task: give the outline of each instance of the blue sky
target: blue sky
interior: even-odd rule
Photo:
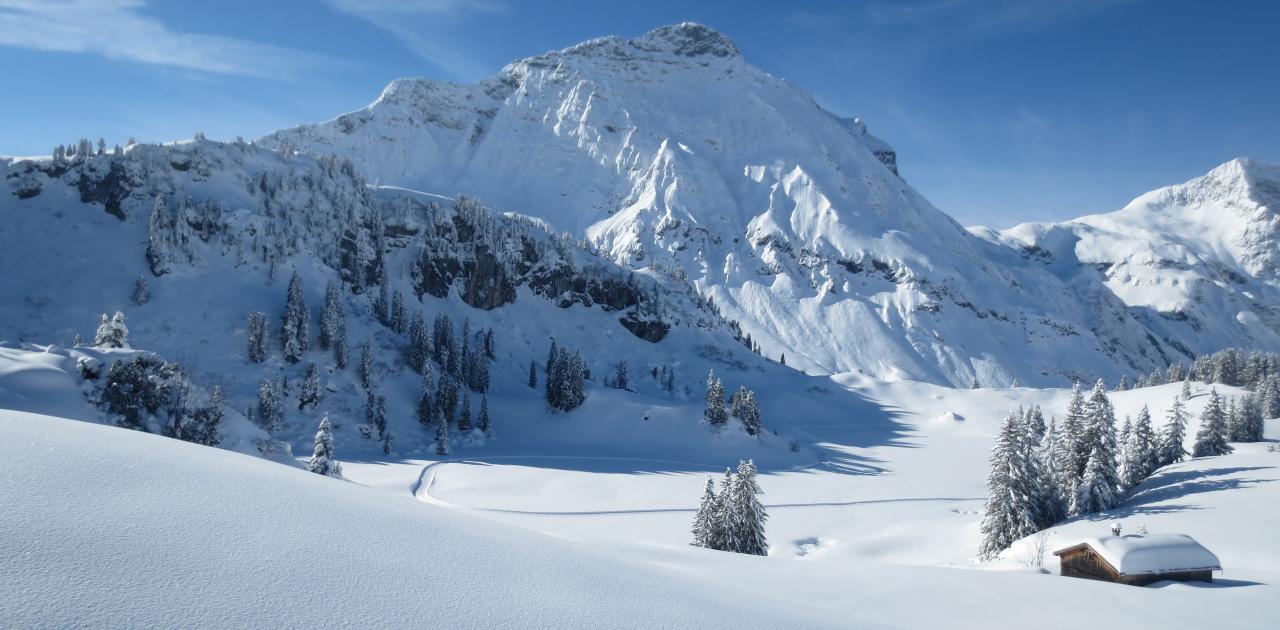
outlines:
[[[0,154],[47,154],[53,145],[85,136],[116,142],[170,140],[202,130],[211,138],[255,137],[280,127],[328,118],[370,103],[389,80],[408,75],[469,81],[487,76],[511,60],[609,33],[634,37],[656,26],[688,20],[712,25],[734,39],[749,61],[810,91],[830,111],[864,117],[872,131],[897,147],[904,177],[938,206],[964,223],[1003,226],[1115,209],[1146,190],[1185,180],[1237,155],[1280,163],[1280,37],[1280,2],[1242,0],[1216,3],[1150,0],[924,0],[849,2],[705,2],[654,0],[630,3],[492,0],[280,0],[274,1],[0,0],[0,60],[4,86],[0,109]]]

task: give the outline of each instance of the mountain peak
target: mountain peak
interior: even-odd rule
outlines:
[[[690,57],[705,55],[720,57],[738,57],[740,53],[735,43],[726,36],[712,28],[691,21],[678,24],[659,27],[631,41],[634,46],[651,50],[667,50],[675,54]]]

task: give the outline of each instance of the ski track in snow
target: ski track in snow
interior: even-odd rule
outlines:
[[[448,459],[430,463],[422,467],[417,480],[410,489],[411,494],[423,502],[448,508],[498,513],[543,516],[594,516],[669,513],[693,513],[697,508],[645,508],[614,510],[592,510],[546,511],[459,505],[433,496],[430,491],[436,479],[439,467],[448,464],[488,464],[488,460],[509,459],[576,459],[602,461],[637,461],[699,465],[688,462],[643,458],[622,458],[582,456],[576,457],[532,456],[497,456],[489,458]],[[902,498],[790,503],[765,503],[766,509],[829,507],[840,507],[900,503],[955,502],[984,502],[986,497],[909,497]],[[815,465],[800,465],[770,472],[787,472],[811,468]],[[830,465],[826,462],[819,462],[816,465]]]

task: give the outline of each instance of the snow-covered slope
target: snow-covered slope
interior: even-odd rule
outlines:
[[[1165,354],[1113,297],[1101,293],[1082,305],[1057,277],[1019,255],[976,238],[931,205],[898,176],[895,152],[856,120],[841,119],[821,109],[809,95],[747,63],[730,40],[703,25],[683,24],[658,29],[635,39],[608,37],[509,64],[494,77],[469,86],[415,78],[394,81],[371,106],[320,124],[279,131],[259,141],[269,147],[348,157],[372,181],[451,195],[461,193],[478,196],[499,209],[524,212],[588,240],[610,257],[628,266],[691,279],[775,358],[784,353],[791,365],[826,372],[860,370],[870,375],[958,384],[1032,382],[1061,384],[1069,376],[1113,375],[1163,365]]]
[[[1142,195],[1117,212],[1087,216],[1061,224],[1034,223],[1017,226],[992,237],[1022,249],[1074,286],[1111,292],[1127,305],[1132,315],[1165,344],[1181,351],[1202,354],[1228,345],[1272,349],[1280,346],[1280,199],[1280,167],[1237,158],[1200,177]]]
[[[394,498],[349,483],[247,457],[136,432],[18,412],[0,410],[0,457],[7,471],[0,479],[0,617],[6,627],[226,627],[651,628],[838,627],[807,610],[736,590],[729,581],[694,580],[668,570],[415,502],[410,497]]]

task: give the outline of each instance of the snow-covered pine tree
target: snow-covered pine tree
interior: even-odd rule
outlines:
[[[1106,393],[1105,384],[1100,378],[1084,405],[1085,423],[1084,443],[1089,446],[1090,454],[1081,478],[1081,485],[1088,484],[1088,488],[1077,488],[1071,514],[1083,514],[1109,509],[1115,505],[1118,497],[1120,482],[1117,466],[1117,448],[1114,411]]]
[[[335,282],[331,281],[326,284],[325,299],[321,312],[317,342],[320,349],[327,350],[331,348],[336,332],[335,311],[340,310],[340,295],[338,286]]]
[[[1047,429],[1041,409],[1038,405],[1032,405],[1027,411],[1023,421],[1024,426],[1032,442],[1038,444],[1044,436]]]
[[[1127,374],[1126,375],[1122,375],[1116,387],[1116,391],[1125,391],[1129,389]]]
[[[149,302],[150,298],[150,292],[148,284],[144,276],[138,276],[135,281],[134,288],[131,298],[134,304],[140,306]]]
[[[332,341],[332,346],[335,364],[340,369],[346,369],[349,362],[349,350],[347,329],[347,325],[345,315],[345,311],[340,301],[334,315],[334,335]]]
[[[385,439],[387,432],[387,426],[386,403],[385,396],[379,394],[374,403],[372,417],[369,422],[373,427],[375,431],[375,435]]]
[[[737,542],[736,551],[740,553],[763,556],[767,555],[768,547],[765,532],[765,522],[768,518],[764,507],[757,497],[763,493],[756,479],[757,471],[752,461],[749,459],[740,461],[733,483],[733,490],[730,494],[733,531]]]
[[[394,437],[390,431],[384,431],[382,438],[382,446],[383,454],[387,455],[391,454]]]
[[[1117,443],[1122,452],[1128,441],[1129,435],[1132,430],[1132,421],[1130,416],[1126,415],[1120,430],[1117,435]],[[1119,459],[1123,462],[1123,454]]]
[[[1037,483],[1041,505],[1039,512],[1042,521],[1037,524],[1043,528],[1051,526],[1067,516],[1069,501],[1062,493],[1062,482],[1058,464],[1060,457],[1059,435],[1056,426],[1056,422],[1052,418],[1035,452],[1039,465],[1039,479]]]
[[[162,196],[157,195],[149,221],[146,256],[150,270],[157,278],[171,271],[170,262],[174,255],[173,225],[169,219],[169,214]]]
[[[528,387],[536,389],[537,387],[537,378],[536,363],[534,360],[530,360],[528,378]]]
[[[371,392],[374,375],[374,358],[371,338],[366,338],[361,347],[361,362],[359,372],[360,383],[365,390]]]
[[[434,384],[431,376],[423,376],[422,390],[416,410],[416,415],[420,424],[426,428],[434,428],[436,406],[432,393],[434,389]]]
[[[279,379],[266,378],[262,380],[259,384],[257,413],[260,426],[270,434],[275,436],[283,429],[284,413],[283,407],[284,403],[283,386]]]
[[[430,361],[431,351],[429,346],[430,339],[424,317],[421,311],[417,310],[413,314],[411,322],[408,326],[409,346],[409,364],[414,371],[420,374],[424,373]]]
[[[471,390],[479,393],[487,391],[490,382],[488,359],[481,347],[471,352],[471,366],[468,372],[469,376],[468,385]]]
[[[459,431],[464,432],[468,432],[472,429],[471,420],[471,397],[469,391],[463,390],[461,394],[462,398],[462,404],[458,424]]]
[[[404,299],[402,294],[397,290],[393,295],[390,316],[389,327],[395,332],[399,334],[405,334],[408,330],[408,316]]]
[[[1099,448],[1095,446],[1086,467],[1085,473],[1078,488],[1072,504],[1072,513],[1078,515],[1093,513],[1109,509],[1115,505],[1118,498],[1115,486],[1108,479],[1109,474],[1108,467],[1114,470],[1114,461],[1108,463],[1106,454]]]
[[[437,409],[436,414],[436,431],[435,442],[436,454],[442,456],[447,456],[450,454],[449,435],[449,424],[442,410]],[[447,378],[447,375],[442,375],[441,378]]]
[[[733,497],[735,487],[732,470],[727,466],[720,486],[721,490],[716,499],[713,517],[713,526],[709,528],[708,543],[708,548],[724,551],[738,551],[739,547],[737,532],[733,526],[733,506],[736,502]]]
[[[283,318],[283,330],[284,358],[291,363],[299,362],[303,353],[308,349],[309,339],[310,313],[305,302],[305,296],[301,276],[295,271],[292,276],[288,286],[285,312]]]
[[[447,422],[452,422],[457,405],[457,388],[452,376],[449,373],[445,372],[438,377],[435,398],[437,409],[441,411]]]
[[[111,321],[106,313],[102,313],[100,317],[100,323],[96,331],[94,341],[94,347],[119,348],[118,341],[115,337],[115,332],[112,326]]]
[[[975,390],[980,388],[980,384],[978,378],[974,377],[970,385],[970,389],[975,389]]]
[[[1162,429],[1157,447],[1157,459],[1159,467],[1165,466],[1183,461],[1187,453],[1184,446],[1187,420],[1182,397],[1176,397],[1171,408],[1168,413],[1168,418]]]
[[[1223,455],[1231,453],[1233,449],[1227,442],[1226,414],[1222,407],[1222,400],[1215,388],[1210,391],[1210,397],[1200,417],[1201,426],[1196,436],[1192,453],[1192,457],[1201,457]]]
[[[1242,435],[1242,441],[1249,442],[1260,442],[1265,440],[1264,434],[1265,424],[1261,399],[1257,394],[1249,393],[1243,397],[1241,407],[1243,428]]]
[[[1237,399],[1234,397],[1228,400],[1225,413],[1227,429],[1226,432],[1228,440],[1232,442],[1242,442],[1245,434],[1245,420],[1242,413],[1242,409],[1243,405],[1237,403]]]
[[[341,465],[336,459],[331,425],[326,414],[321,420],[314,441],[314,448],[313,455],[306,466],[309,472],[337,478],[341,478]]]
[[[482,393],[479,415],[477,422],[477,429],[483,433],[487,437],[492,436],[492,422],[489,414],[487,393]]]
[[[982,539],[979,550],[979,558],[986,560],[995,558],[1015,541],[1036,531],[1036,520],[1031,503],[1031,486],[1036,480],[1027,478],[1027,466],[1022,459],[1025,434],[1020,425],[1020,420],[1014,412],[1010,412],[1004,420],[989,459],[991,466],[987,484],[988,496],[980,528]]]
[[[755,436],[760,434],[762,430],[762,421],[758,403],[753,390],[743,388],[741,396],[739,417],[743,424],[745,431],[750,435]]]
[[[1263,378],[1261,386],[1261,414],[1264,419],[1269,419],[1280,417],[1280,374],[1269,374]]]
[[[259,311],[253,311],[248,314],[247,325],[247,354],[249,361],[257,363],[263,362],[267,356],[268,322],[266,315]]]
[[[1191,395],[1191,384],[1190,380],[1184,380],[1181,388],[1179,396],[1181,400],[1186,401],[1190,399]]]
[[[713,426],[721,426],[727,422],[727,415],[724,408],[724,391],[720,380],[716,378],[713,371],[709,369],[706,385],[706,390],[704,416],[707,422]]]
[[[319,380],[319,372],[316,364],[313,362],[308,364],[305,377],[299,398],[299,409],[304,410],[313,409],[320,400],[321,396]]]
[[[1122,493],[1130,491],[1142,482],[1147,476],[1146,446],[1136,426],[1125,435],[1126,439],[1122,442],[1121,461],[1119,469],[1120,482],[1119,489]]]
[[[1062,458],[1057,462],[1063,483],[1063,495],[1069,498],[1074,496],[1076,487],[1081,479],[1088,455],[1087,451],[1085,422],[1083,393],[1080,383],[1076,382],[1073,386],[1071,395],[1064,418],[1062,433],[1059,440]]]
[[[1130,438],[1137,438],[1138,460],[1141,466],[1141,475],[1143,479],[1147,478],[1159,468],[1159,459],[1157,451],[1158,444],[1151,420],[1151,415],[1147,406],[1143,405],[1134,424]]]
[[[713,530],[716,526],[715,515],[717,498],[714,489],[714,482],[712,478],[708,477],[700,504],[696,512],[692,527],[693,540],[691,544],[698,547],[711,548],[709,543],[713,537]]]
[[[740,385],[739,389],[732,394],[729,399],[729,412],[732,417],[741,417],[742,409],[742,403],[745,396],[746,389],[745,385]]]

